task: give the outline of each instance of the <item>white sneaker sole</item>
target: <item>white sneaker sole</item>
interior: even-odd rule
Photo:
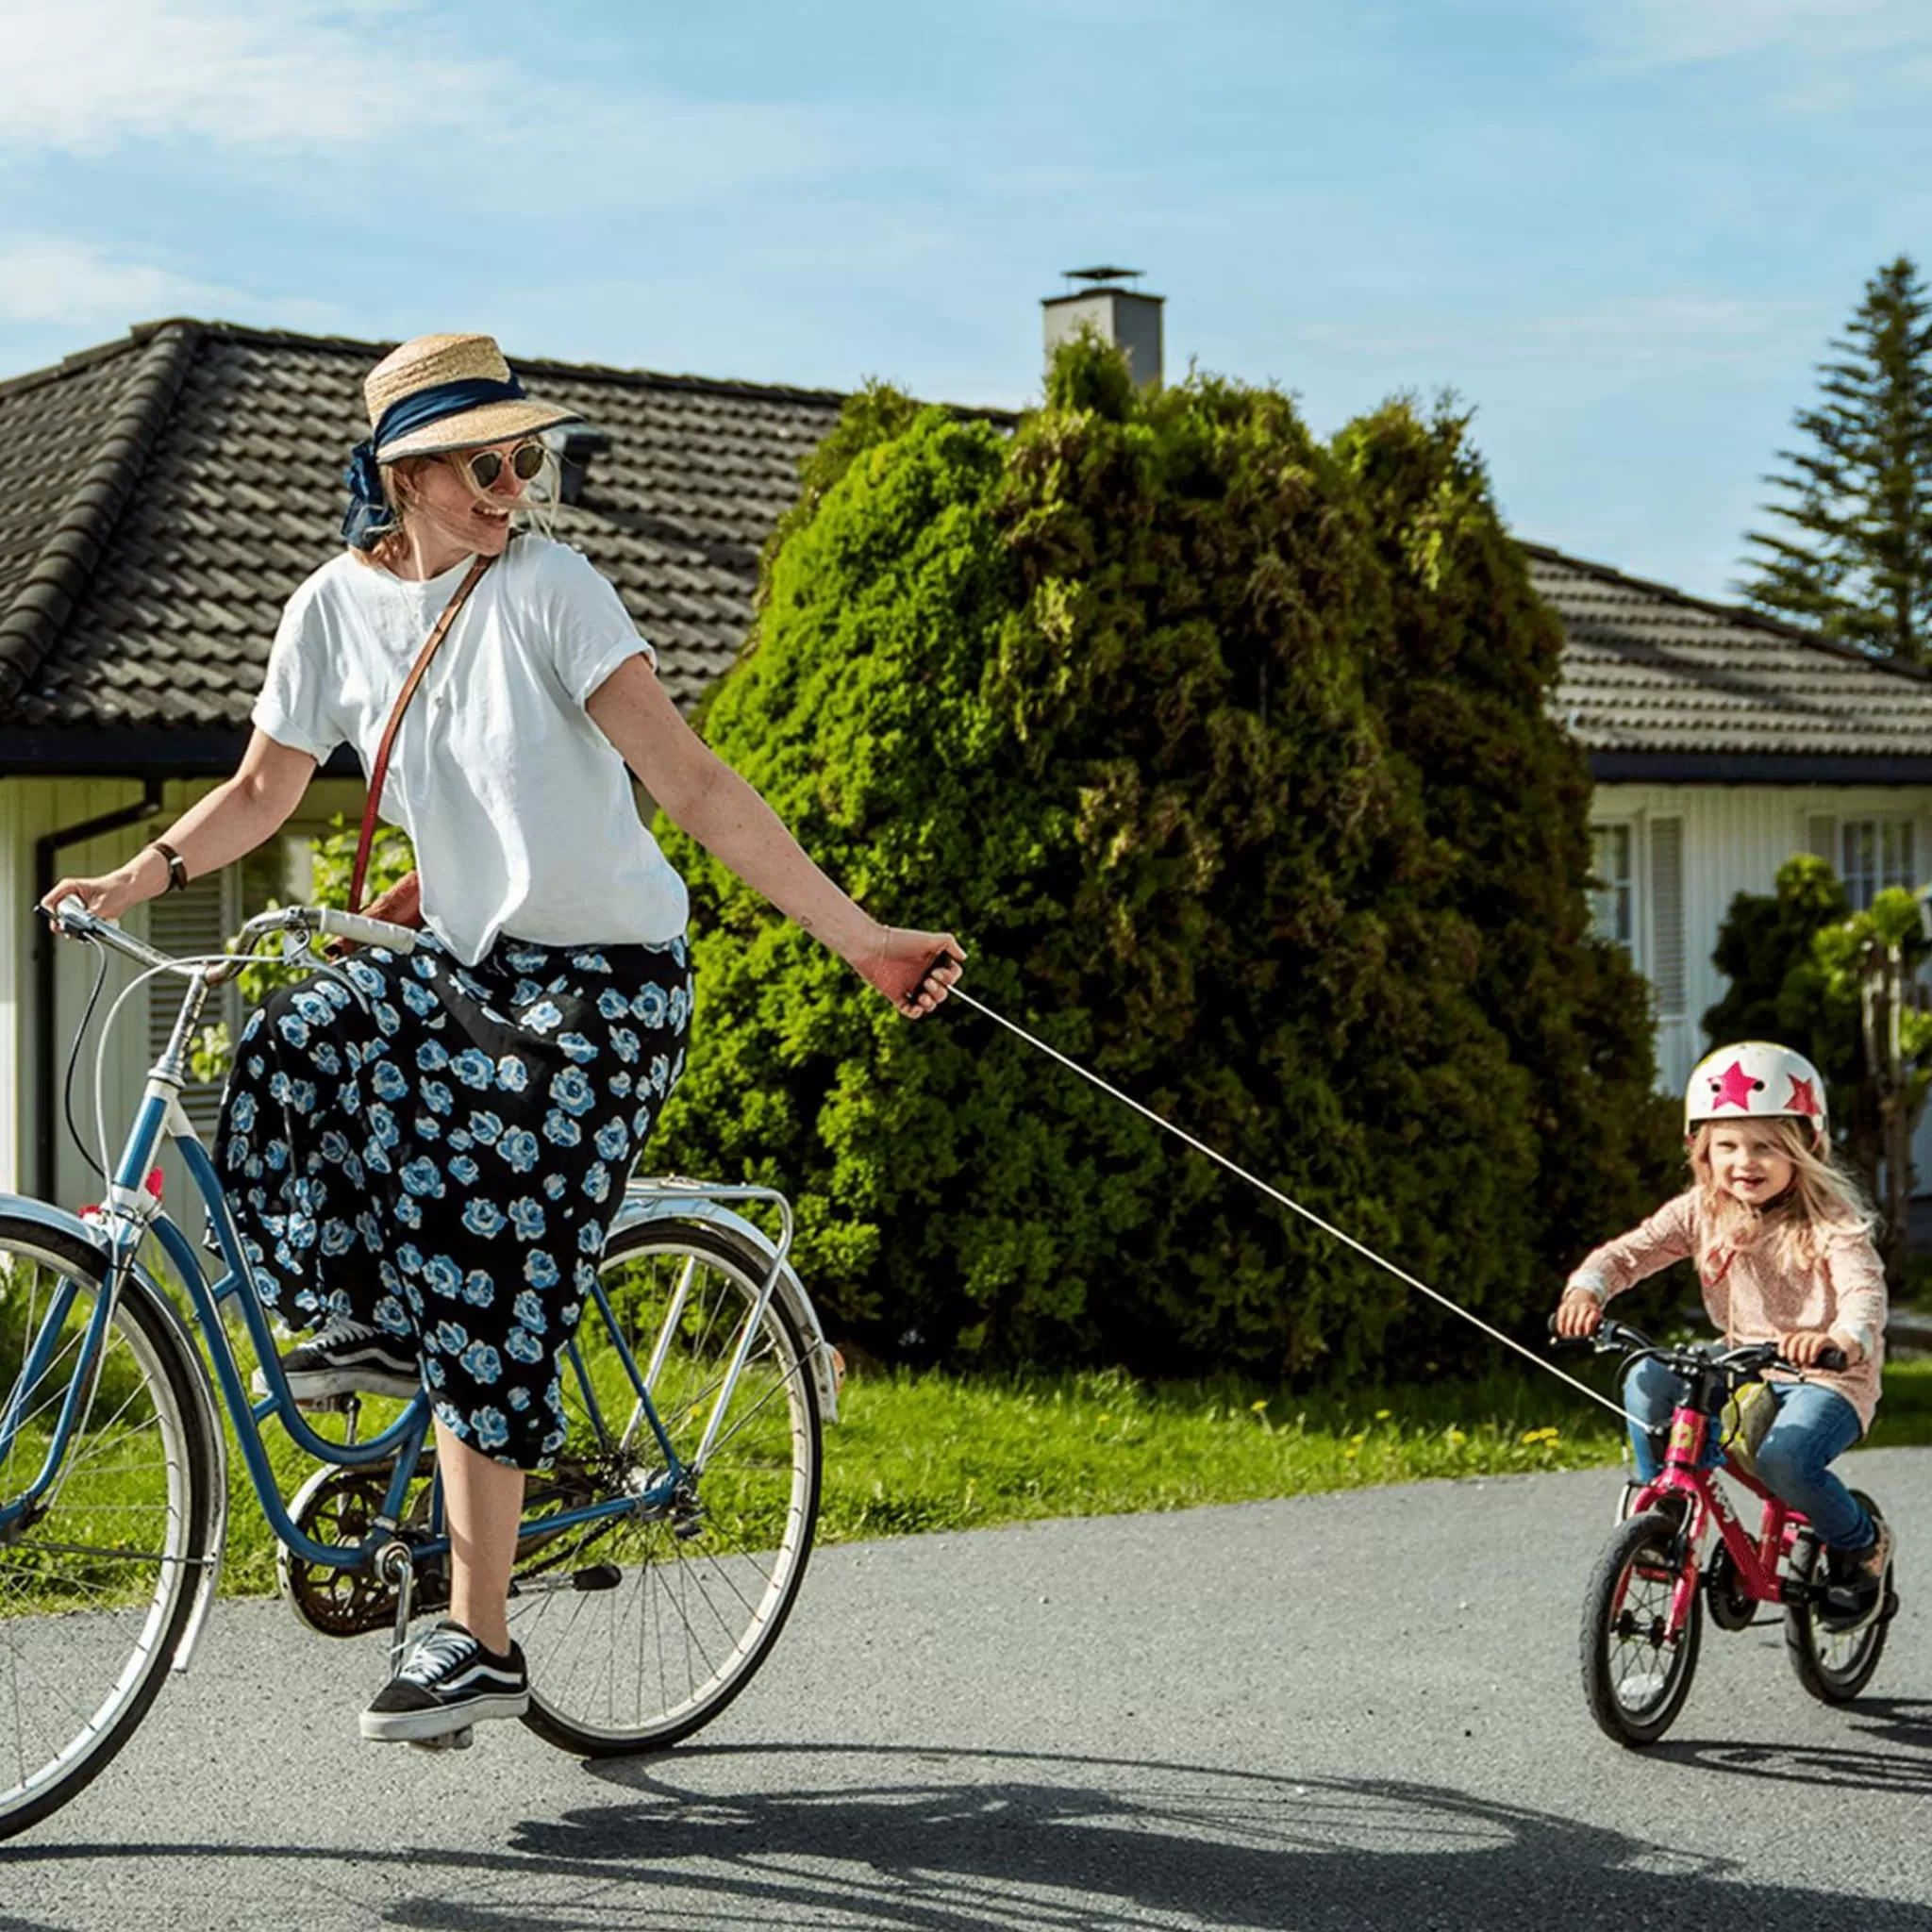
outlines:
[[[375,1370],[348,1369],[304,1372],[284,1374],[292,1398],[301,1405],[352,1393],[365,1393],[408,1400],[421,1391],[423,1385],[420,1374],[410,1379]],[[263,1398],[270,1392],[265,1373],[258,1367],[252,1380],[254,1394]]]
[[[366,1740],[376,1741],[421,1742],[463,1730],[481,1721],[522,1717],[529,1708],[529,1692],[480,1697],[447,1707],[399,1713],[380,1713],[365,1709],[360,1718],[360,1734]]]

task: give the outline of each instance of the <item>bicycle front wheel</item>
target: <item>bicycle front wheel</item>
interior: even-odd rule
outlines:
[[[1690,1557],[1672,1555],[1678,1534],[1675,1524],[1662,1513],[1646,1513],[1622,1524],[1596,1563],[1586,1590],[1581,1636],[1582,1668],[1587,1700],[1595,1722],[1611,1739],[1629,1747],[1649,1744],[1662,1736],[1681,1710],[1694,1674],[1701,1639],[1702,1596],[1693,1574],[1687,1616],[1680,1628],[1671,1628],[1672,1605]]]
[[[178,1339],[144,1291],[130,1286],[118,1299],[98,1357],[97,1377],[49,1487],[0,1539],[0,1839],[26,1827],[75,1797],[122,1748],[151,1705],[193,1606],[196,1558],[206,1552],[213,1499],[212,1449]],[[90,1245],[25,1220],[0,1219],[0,1508],[22,1500],[36,1483],[82,1361],[84,1339],[102,1288],[102,1257]]]
[[[821,1484],[821,1419],[811,1362],[795,1323],[775,1297],[752,1320],[767,1260],[728,1231],[700,1223],[664,1222],[621,1230],[605,1254],[600,1278],[610,1317],[588,1301],[563,1381],[571,1433],[552,1473],[531,1478],[530,1513],[509,1604],[511,1627],[529,1663],[533,1697],[526,1724],[556,1745],[592,1757],[669,1746],[714,1718],[749,1682],[779,1636],[802,1583],[813,1539]],[[632,1377],[646,1378],[653,1409],[681,1463],[696,1457],[742,1341],[745,1359],[701,1469],[670,1507],[544,1535],[541,1515],[616,1495],[644,1495],[668,1468]]]

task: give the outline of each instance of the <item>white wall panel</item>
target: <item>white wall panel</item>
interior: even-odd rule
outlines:
[[[1595,790],[1592,822],[1632,824],[1640,841],[1637,874],[1648,887],[1653,881],[1652,826],[1673,820],[1681,821],[1685,1025],[1659,1028],[1659,1085],[1678,1091],[1707,1042],[1702,1015],[1723,996],[1729,985],[1710,957],[1732,900],[1739,893],[1770,894],[1779,869],[1791,856],[1818,850],[1842,818],[1909,816],[1918,824],[1917,850],[1932,854],[1932,789],[1918,787],[1794,787],[1601,785]],[[1654,906],[1640,908],[1638,963],[1655,984],[1659,974],[1658,934]],[[1921,1192],[1932,1191],[1932,1114],[1919,1132],[1914,1154]]]

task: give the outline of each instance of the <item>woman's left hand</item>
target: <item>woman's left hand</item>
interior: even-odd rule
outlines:
[[[961,974],[965,950],[952,934],[877,926],[849,958],[856,971],[908,1018],[920,1018],[933,1011]]]

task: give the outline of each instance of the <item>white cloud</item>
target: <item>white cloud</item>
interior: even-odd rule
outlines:
[[[317,328],[341,320],[330,306],[300,298],[269,296],[200,279],[161,266],[123,258],[68,238],[28,234],[0,235],[0,320],[16,323],[90,325],[185,313]]]
[[[1591,30],[1598,44],[1616,65],[1639,70],[1724,60],[1750,55],[1785,55],[1807,63],[1838,64],[1849,58],[1932,48],[1932,14],[1922,0],[1627,0],[1624,6],[1597,6],[1591,9]]]
[[[749,186],[811,175],[858,152],[831,116],[788,106],[679,100],[601,85],[593,72],[564,85],[507,58],[469,52],[475,30],[456,0],[0,0],[0,150],[96,158],[144,142],[253,152],[266,160],[328,156],[363,193],[369,179],[417,184],[440,200],[552,189],[565,168],[579,194],[612,182],[631,207],[683,205],[727,196]]]

